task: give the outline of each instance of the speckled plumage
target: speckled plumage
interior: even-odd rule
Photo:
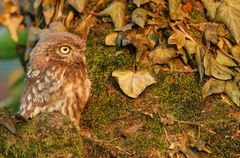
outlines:
[[[85,63],[85,56],[84,52],[86,48],[85,41],[81,39],[77,36],[66,32],[57,32],[55,33],[48,33],[42,36],[37,44],[31,52],[28,70],[26,76],[25,85],[21,100],[21,106],[19,112],[22,115],[26,118],[31,118],[44,111],[58,111],[65,115],[69,116],[71,120],[78,124],[79,124],[81,113],[89,97],[90,93],[91,85]],[[60,50],[62,48],[68,47],[70,50],[69,54],[62,54]]]

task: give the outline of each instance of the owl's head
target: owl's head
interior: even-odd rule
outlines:
[[[74,65],[85,64],[86,59],[85,56],[86,45],[85,41],[77,36],[67,32],[54,32],[50,33],[46,33],[42,36],[41,36],[39,41],[33,50],[31,54],[32,61],[38,62],[40,62],[35,60],[40,60],[46,63],[42,63],[42,64],[46,64],[50,62],[58,63],[61,64]]]

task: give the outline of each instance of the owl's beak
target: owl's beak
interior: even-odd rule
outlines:
[[[84,54],[82,53],[77,52],[73,54],[73,58],[75,62],[79,64],[79,63],[83,62],[85,65],[86,61],[86,58]]]

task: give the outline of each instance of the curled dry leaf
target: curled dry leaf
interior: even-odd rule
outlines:
[[[224,91],[226,81],[219,80],[214,78],[210,78],[204,85],[202,89],[202,94],[204,98],[213,94],[219,93],[223,93]]]
[[[185,40],[186,42],[185,36],[180,30],[176,29],[173,31],[175,31],[168,39],[168,44],[176,44],[178,49],[181,49],[185,44]]]
[[[154,17],[156,18],[157,16],[154,14],[146,10],[141,8],[138,8],[134,10],[132,14],[132,22],[138,25],[143,28],[144,28],[145,23],[147,19],[147,16]]]
[[[139,94],[141,94],[144,89],[148,86],[154,83],[156,83],[156,81],[152,75],[151,75],[147,69],[143,69],[135,72],[128,70],[122,70],[124,71],[119,70],[115,70],[112,74],[112,76],[117,78],[118,83],[123,92],[128,96],[133,98],[137,98]]]
[[[43,12],[43,13],[45,20],[46,25],[48,25],[51,21],[51,20],[54,15],[55,9],[55,5],[56,1],[54,0],[43,0],[42,4]]]
[[[87,17],[79,23],[78,23],[76,28],[75,29],[73,33],[79,36],[84,39],[87,39],[88,34],[90,30],[96,23],[96,17],[92,16],[91,17]]]
[[[114,32],[112,32],[108,34],[105,39],[105,44],[109,46],[113,46],[117,44],[117,39],[118,33]]]
[[[233,74],[232,70],[231,70],[227,67],[218,63],[210,54],[206,54],[204,58],[204,62],[205,72],[206,75],[215,77],[215,78],[223,80],[228,80],[232,78],[232,74]]]
[[[231,99],[237,106],[240,106],[240,91],[238,85],[232,81],[227,81],[225,87],[224,91]]]
[[[124,19],[125,15],[126,7],[124,3],[120,1],[115,1],[112,3],[105,9],[98,14],[101,16],[111,16],[111,18],[114,24],[115,28],[119,28],[123,26],[124,26],[125,22]]]
[[[75,9],[80,13],[82,13],[85,7],[86,1],[87,0],[68,0],[68,3]]]
[[[240,2],[239,0],[223,0],[221,4],[217,9],[217,11],[215,19],[218,21],[222,22],[226,25],[233,36],[237,44],[238,43],[239,45],[240,39],[240,28],[239,30],[240,22]]]
[[[168,64],[170,60],[171,60],[180,55],[181,54],[174,49],[172,48],[166,48],[156,47],[154,50],[149,53],[149,57],[150,61],[154,64]]]

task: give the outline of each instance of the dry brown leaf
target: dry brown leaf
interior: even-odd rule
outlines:
[[[232,70],[225,66],[218,63],[210,54],[206,54],[204,58],[204,62],[205,72],[206,75],[215,77],[215,78],[223,80],[228,80],[232,78],[232,74],[233,74]]]
[[[51,21],[51,20],[54,15],[55,9],[55,5],[56,1],[54,0],[43,0],[42,4],[43,12],[43,13],[45,20],[46,25],[48,25]]]
[[[224,92],[226,93],[237,106],[240,106],[240,91],[238,85],[232,81],[227,81],[226,84]]]
[[[75,9],[80,13],[82,13],[84,9],[86,4],[86,0],[68,0],[68,3]]]
[[[223,93],[224,92],[225,84],[226,81],[219,80],[214,78],[210,78],[204,85],[202,89],[202,93],[204,98],[213,94],[219,93]]]
[[[154,64],[168,64],[170,60],[171,60],[180,55],[175,49],[171,48],[166,48],[156,47],[154,50],[149,53],[149,57],[150,61]]]
[[[114,24],[115,28],[119,28],[123,26],[124,26],[125,22],[124,18],[125,16],[126,7],[124,3],[120,1],[114,1],[114,2],[109,5],[109,6],[99,13],[100,16],[111,16],[111,18]]]
[[[147,69],[143,69],[135,72],[128,70],[115,70],[112,74],[112,76],[117,78],[118,83],[123,92],[128,96],[133,98],[137,98],[142,92],[146,87],[154,83],[156,83],[156,81],[148,71]]]
[[[237,44],[238,43],[239,45],[240,39],[240,28],[239,30],[240,22],[240,2],[239,0],[223,0],[221,4],[217,9],[216,17],[215,19],[219,21],[224,23],[226,25],[233,36]]]
[[[178,49],[181,49],[185,44],[186,39],[184,33],[183,34],[180,30],[176,29],[175,29],[173,34],[168,38],[168,44],[176,44]]]

